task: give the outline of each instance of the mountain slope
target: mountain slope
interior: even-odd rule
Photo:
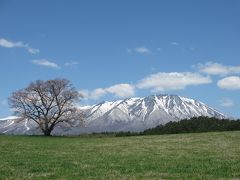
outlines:
[[[221,119],[225,117],[225,115],[211,108],[199,101],[194,100],[174,95],[159,95],[157,96],[150,96],[143,98],[129,98],[121,101],[111,102],[103,102],[93,106],[87,108],[83,108],[86,114],[87,118],[87,126],[93,131],[101,132],[102,131],[141,131],[148,128],[153,127],[160,124],[164,124],[170,121],[177,121],[181,119],[190,118],[196,116],[203,116],[216,117]]]
[[[112,131],[133,131],[135,132],[142,131],[149,128],[154,127],[160,124],[164,124],[170,121],[178,121],[182,119],[187,119],[192,117],[201,116],[206,116],[220,118],[218,119],[226,118],[226,116],[210,107],[199,101],[179,96],[173,95],[154,95],[143,98],[130,98],[122,100],[111,102],[102,102],[98,104],[91,106],[79,107],[86,115],[85,123],[84,127],[76,126],[70,128],[63,124],[55,129],[53,133],[56,134],[73,134],[97,132]],[[19,122],[16,120],[9,120],[0,123],[0,133],[21,134],[30,134],[35,133],[36,126],[34,123],[26,121],[24,122]],[[36,133],[40,133],[39,129]]]

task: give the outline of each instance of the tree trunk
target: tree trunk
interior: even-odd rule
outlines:
[[[46,130],[42,132],[45,134],[43,135],[47,136],[51,136],[51,131],[50,130]]]

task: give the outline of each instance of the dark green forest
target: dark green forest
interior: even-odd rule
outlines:
[[[190,119],[184,119],[180,121],[176,122],[172,122],[172,121],[169,122],[164,125],[160,125],[153,128],[148,129],[141,133],[145,135],[150,134],[168,134],[187,133],[202,132],[223,131],[227,131],[240,130],[240,120],[219,119],[212,117],[194,117]]]
[[[138,132],[128,132],[108,133],[102,133],[106,135],[122,136],[126,136],[145,135],[151,135],[170,134],[187,133],[208,132],[229,131],[240,130],[240,120],[220,119],[218,119],[214,117],[206,117],[203,116],[199,117],[195,117],[188,119],[184,119],[180,121],[171,121],[163,125],[159,125],[153,128],[148,129],[142,132],[136,133]]]

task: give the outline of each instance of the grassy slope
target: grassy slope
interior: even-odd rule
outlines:
[[[0,136],[0,179],[44,179],[48,178],[67,179],[162,179],[197,179],[240,178],[240,131],[233,132],[219,132],[171,135],[141,136],[133,137],[88,137],[83,138],[77,137],[54,137],[8,136]]]

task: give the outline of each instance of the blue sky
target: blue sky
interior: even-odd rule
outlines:
[[[68,78],[77,89],[84,94],[86,98],[82,100],[82,104],[91,104],[106,100],[113,100],[136,96],[146,96],[152,94],[176,94],[199,100],[231,116],[240,117],[240,0],[203,0],[199,1],[195,0],[124,0],[120,1],[114,0],[104,0],[100,1],[94,0],[77,1],[45,0],[34,1],[28,0],[24,1],[0,0],[0,7],[0,89],[0,118],[11,115],[7,101],[12,92],[25,87],[31,82],[39,79]]]

